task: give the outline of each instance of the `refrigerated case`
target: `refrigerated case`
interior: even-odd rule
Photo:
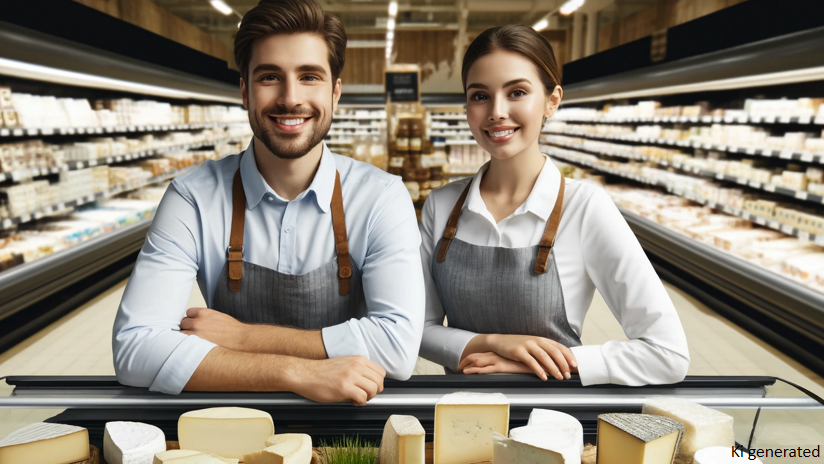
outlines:
[[[154,425],[162,429],[168,441],[177,440],[177,420],[184,412],[211,407],[234,406],[260,409],[272,415],[277,433],[307,433],[315,444],[344,436],[358,436],[375,444],[379,443],[386,420],[393,414],[414,415],[425,428],[427,442],[433,441],[434,409],[439,398],[448,393],[463,391],[504,393],[510,402],[510,429],[525,425],[532,408],[553,409],[573,415],[583,424],[585,443],[596,444],[596,419],[598,414],[617,412],[639,413],[646,399],[657,396],[667,396],[688,399],[733,416],[736,442],[746,448],[814,448],[824,442],[824,400],[802,388],[776,377],[692,376],[674,385],[633,387],[613,385],[584,386],[576,379],[561,381],[551,380],[544,382],[532,376],[503,374],[482,376],[414,376],[408,382],[386,380],[385,390],[364,407],[355,407],[345,403],[326,404],[316,403],[291,393],[259,393],[231,392],[221,393],[187,392],[172,396],[120,385],[113,377],[10,377],[5,380],[13,389],[10,397],[0,398],[0,436],[39,421],[69,424],[88,428],[91,445],[101,448],[105,422],[113,421],[136,421]],[[765,458],[763,462],[792,462],[785,460]]]

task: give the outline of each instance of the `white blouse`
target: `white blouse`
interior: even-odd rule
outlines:
[[[561,220],[554,249],[569,324],[579,337],[596,287],[630,340],[610,341],[602,345],[586,345],[572,348],[583,385],[611,383],[629,385],[679,383],[685,376],[690,362],[685,332],[672,302],[635,236],[611,199],[603,189],[588,183],[567,179]],[[456,370],[464,349],[475,333],[444,326],[444,312],[431,271],[432,253],[442,236],[451,211],[469,181],[471,186],[459,220],[456,238],[474,245],[514,248],[539,245],[557,195],[561,174],[548,157],[528,198],[515,212],[497,224],[480,195],[479,184],[489,164],[484,165],[474,177],[456,181],[432,192],[424,205],[420,223],[422,238],[421,252],[426,288],[426,319],[420,356]]]

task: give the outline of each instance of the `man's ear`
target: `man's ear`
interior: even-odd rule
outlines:
[[[342,81],[339,77],[335,83],[333,90],[333,112],[337,111],[337,107],[341,96],[342,86]]]
[[[549,119],[555,112],[559,106],[561,102],[563,94],[562,88],[556,85],[551,94],[546,97],[546,108],[544,116]]]
[[[245,82],[243,78],[241,76],[240,81],[240,87],[242,99],[243,106],[248,110],[249,107],[248,102],[248,89]]]

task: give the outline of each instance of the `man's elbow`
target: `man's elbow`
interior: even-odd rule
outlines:
[[[132,337],[122,336],[118,334],[114,337],[112,346],[113,354],[113,365],[117,381],[121,384],[129,386],[148,388],[153,383],[156,372],[149,372],[149,367],[152,363],[145,362],[144,357],[149,354],[142,352],[146,349]]]

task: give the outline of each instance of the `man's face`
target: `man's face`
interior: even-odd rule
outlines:
[[[253,44],[249,69],[248,82],[241,80],[241,89],[244,104],[248,110],[253,133],[273,154],[283,159],[295,159],[304,156],[321,142],[330,129],[333,113],[340,97],[341,85],[340,78],[333,82],[328,57],[328,49],[322,37],[316,34],[298,33],[273,35],[257,39]]]

